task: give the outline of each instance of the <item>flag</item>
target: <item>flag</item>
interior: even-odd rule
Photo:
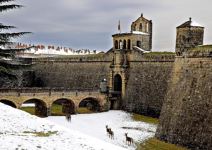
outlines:
[[[120,21],[119,19],[118,28],[118,30],[121,34],[121,28]]]

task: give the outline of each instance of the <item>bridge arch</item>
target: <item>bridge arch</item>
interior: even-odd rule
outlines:
[[[24,109],[24,105],[31,104],[28,106],[26,106],[32,108],[30,109],[32,112],[33,113],[37,116],[42,117],[47,117],[48,115],[47,109],[47,105],[46,102],[40,99],[34,98],[30,99],[29,99],[22,102],[21,107],[23,109]]]
[[[90,97],[85,97],[87,98],[82,99],[79,104],[79,108],[82,108],[83,107],[88,109],[89,110],[97,112],[97,111],[101,111],[101,106],[99,101],[98,98]]]
[[[0,99],[0,103],[2,103],[6,105],[10,106],[14,108],[17,108],[17,106],[13,101],[5,99]]]
[[[61,98],[54,100],[51,105],[52,106],[51,109],[52,107],[51,111],[51,115],[62,115],[71,114],[75,114],[76,112],[75,108],[75,104],[73,100],[66,98]]]

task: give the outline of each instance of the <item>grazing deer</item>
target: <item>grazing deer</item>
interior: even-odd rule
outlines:
[[[127,145],[131,145],[133,142],[133,138],[129,137],[128,136],[127,134],[129,133],[125,133],[126,139],[126,143]]]

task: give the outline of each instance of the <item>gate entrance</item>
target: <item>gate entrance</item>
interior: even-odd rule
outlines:
[[[120,75],[118,73],[116,76],[115,74],[114,81],[114,92],[122,92],[122,80]]]

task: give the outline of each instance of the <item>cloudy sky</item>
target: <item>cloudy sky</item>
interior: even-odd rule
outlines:
[[[29,43],[40,44],[38,43],[66,46],[74,48],[85,48],[102,50],[106,51],[112,47],[112,40],[111,35],[117,32],[118,20],[121,20],[121,27],[123,32],[129,32],[131,22],[138,18],[142,12],[145,17],[153,21],[153,51],[174,51],[175,44],[176,26],[188,20],[189,17],[205,27],[205,36],[204,40],[205,44],[212,43],[212,0],[17,0],[16,2],[25,6],[24,8],[5,12],[0,14],[0,22],[9,25],[14,25],[18,27],[15,31],[29,31],[34,33],[18,39],[18,41]]]

